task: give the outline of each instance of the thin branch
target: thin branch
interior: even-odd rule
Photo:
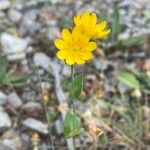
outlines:
[[[38,71],[38,69],[36,65],[34,65],[35,67],[36,72],[38,76],[38,79],[40,84],[40,88],[42,95],[42,99],[45,112],[46,116],[46,118],[48,125],[49,134],[49,138],[52,148],[52,150],[55,150],[54,145],[54,143],[52,139],[51,129],[51,125],[49,121],[48,112],[46,104],[44,101],[44,95],[41,83],[41,79],[40,75]]]

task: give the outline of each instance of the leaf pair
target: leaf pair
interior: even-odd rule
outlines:
[[[76,115],[71,112],[68,112],[66,115],[64,123],[64,132],[65,136],[69,138],[70,137],[76,136],[77,135],[81,133],[85,129],[81,128],[80,120]]]
[[[68,112],[66,115],[64,123],[64,133],[66,137],[71,137],[75,136],[79,134],[83,131],[83,127],[82,129],[80,122],[80,118],[77,115],[72,112]],[[79,76],[78,74],[75,78],[74,77],[70,83],[68,83],[68,85],[67,90],[69,91],[71,99],[72,99],[73,103],[74,103],[74,101],[79,99],[81,94],[81,92],[83,88],[83,76],[81,73]]]

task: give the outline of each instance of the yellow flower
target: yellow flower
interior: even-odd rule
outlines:
[[[110,32],[111,31],[110,29],[106,29],[107,23],[106,21],[103,21],[99,23],[97,23],[97,17],[95,13],[94,12],[90,14],[90,12],[86,11],[84,11],[82,15],[77,14],[74,18],[74,22],[77,27],[81,30],[81,32],[87,36],[88,36],[93,39],[98,38],[103,38],[107,36]]]
[[[90,40],[89,37],[81,33],[82,32],[78,29],[80,28],[74,27],[71,33],[69,30],[65,29],[62,30],[62,39],[56,39],[55,41],[55,45],[59,50],[57,54],[57,57],[61,60],[65,60],[68,65],[79,64],[84,64],[86,60],[89,60],[93,58],[93,56],[92,51],[97,48],[97,44],[94,42],[88,41]]]

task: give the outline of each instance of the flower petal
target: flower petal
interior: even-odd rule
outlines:
[[[107,24],[107,22],[106,21],[102,21],[102,22],[97,24],[96,26],[96,30],[99,32],[105,29]]]
[[[95,27],[97,20],[97,15],[94,13],[92,13],[90,17],[90,21],[93,27],[94,25]]]
[[[90,13],[88,11],[84,11],[81,17],[81,21],[86,27],[89,23],[90,19]]]
[[[71,65],[75,64],[74,57],[72,54],[68,56],[67,55],[66,63],[69,65]]]
[[[70,41],[71,39],[71,34],[67,29],[63,29],[62,32],[62,38],[66,41]]]
[[[75,57],[75,61],[77,65],[78,64],[81,65],[85,63],[85,62],[81,57],[81,55],[80,57],[78,53]]]
[[[80,29],[78,27],[74,27],[72,31],[72,33],[73,39],[77,39],[80,35]]]
[[[111,31],[111,29],[107,29],[109,30],[105,30],[99,33],[98,38],[103,38],[107,36]]]
[[[80,23],[81,21],[81,18],[79,14],[77,14],[74,18],[74,22],[77,27]]]
[[[61,50],[57,52],[57,58],[59,58],[61,60],[67,59],[66,58],[68,54],[68,52],[66,51]]]
[[[88,44],[81,50],[84,51],[92,51],[97,48],[97,46],[96,42],[88,42]]]
[[[84,60],[89,60],[93,58],[93,54],[90,52],[86,52],[82,54],[82,56]]]
[[[63,49],[65,46],[65,45],[64,41],[60,39],[56,39],[54,42],[55,46],[59,49]]]

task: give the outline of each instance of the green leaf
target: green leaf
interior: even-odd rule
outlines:
[[[69,86],[70,88],[69,89],[70,95],[73,99],[74,100],[79,98],[82,90],[83,88],[83,74],[79,74],[81,75],[78,75],[72,80],[70,85]]]
[[[139,71],[141,70],[135,69],[130,69],[130,70],[141,82],[142,80],[142,84],[143,82],[146,86],[147,84],[147,88],[150,88],[150,79],[147,75],[146,73]]]
[[[129,38],[121,41],[122,43],[121,44],[126,47],[129,47],[141,45],[145,43],[147,39],[148,38],[144,35],[140,36],[135,36],[127,37]]]
[[[147,36],[145,35],[140,36],[142,35],[138,36],[131,36],[126,39],[115,41],[117,42],[113,42],[113,44],[111,46],[112,49],[125,48],[136,46],[136,47],[144,44],[147,40]]]
[[[0,77],[1,83],[5,75],[8,68],[8,61],[6,57],[2,57],[1,59],[0,57]]]
[[[120,73],[117,77],[118,81],[119,80],[131,88],[135,89],[139,89],[140,87],[140,86],[139,82],[133,74],[126,72],[122,73]]]
[[[20,74],[11,74],[13,75],[9,76],[10,83],[14,86],[18,87],[21,86],[25,85],[27,77],[26,75]]]
[[[64,123],[64,135],[69,138],[70,137],[76,136],[77,135],[81,133],[81,132],[85,129],[81,128],[80,121],[80,119],[75,115],[71,112],[68,112],[66,115]]]
[[[119,9],[117,5],[114,6],[114,11],[112,15],[112,19],[111,28],[112,30],[110,38],[111,42],[115,42],[115,41],[117,38],[118,34],[121,30],[120,18]]]

